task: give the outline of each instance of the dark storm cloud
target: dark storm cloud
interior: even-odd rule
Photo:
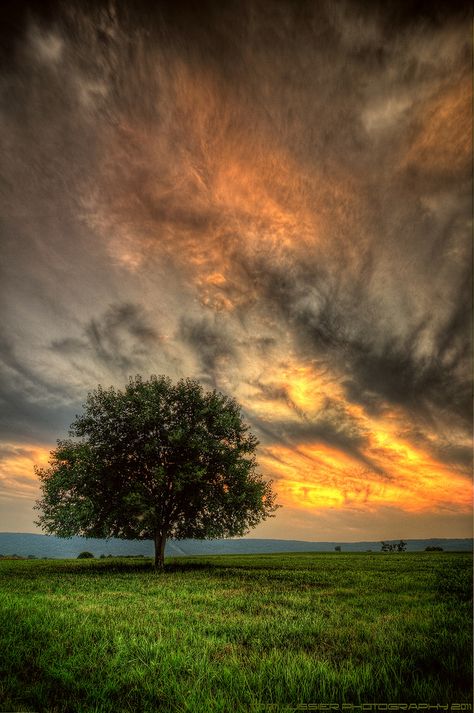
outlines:
[[[31,367],[24,355],[18,356],[13,345],[3,337],[0,341],[0,433],[2,438],[13,441],[52,443],[60,434],[65,432],[80,407],[87,388],[78,389],[75,383],[57,380],[53,369],[47,375],[35,365]],[[104,314],[84,325],[78,337],[68,337],[54,341],[50,347],[52,351],[67,359],[72,373],[84,375],[90,387],[95,386],[102,373],[93,367],[94,360],[109,369],[109,380],[118,372],[123,375],[138,369],[146,357],[159,346],[159,335],[148,323],[144,310],[136,305],[125,303],[111,306]]]
[[[101,317],[92,319],[83,327],[83,336],[79,338],[65,338],[52,343],[51,348],[61,354],[74,356],[90,352],[93,358],[104,364],[113,371],[128,372],[132,369],[139,367],[142,360],[149,355],[150,351],[157,348],[160,340],[159,334],[149,323],[144,310],[140,306],[128,303],[111,305]]]
[[[344,408],[339,402],[327,398],[320,409],[317,417],[310,419],[295,409],[300,416],[300,420],[280,420],[273,418],[267,420],[248,412],[248,419],[258,431],[263,444],[268,445],[281,444],[298,449],[300,445],[321,443],[335,449],[343,452],[370,468],[372,472],[383,474],[383,470],[363,452],[369,443],[369,434],[363,431],[358,423]],[[272,401],[279,399],[287,403],[291,407],[287,400],[287,396],[276,389],[268,388],[261,391],[262,396]]]
[[[226,329],[225,325],[209,318],[196,319],[189,317],[184,317],[181,322],[179,330],[179,336],[196,354],[206,379],[214,386],[216,385],[216,377],[219,370],[226,367],[230,361],[235,362],[238,358],[237,352],[230,336]]]
[[[359,448],[367,443],[366,438],[357,432],[353,433],[344,430],[344,425],[332,423],[323,418],[319,421],[315,422],[280,421],[276,420],[265,422],[250,416],[252,420],[266,436],[266,442],[293,444],[321,442],[340,449],[352,455],[360,456]]]
[[[401,430],[400,435],[410,442],[420,446],[436,460],[449,465],[470,478],[472,474],[473,458],[473,450],[471,445],[460,445],[445,439],[430,439],[423,429],[423,422],[417,427],[416,423],[413,427],[406,430]]]
[[[38,443],[39,442],[51,443],[59,433],[64,432],[74,414],[74,405],[71,399],[67,385],[59,385],[55,383],[54,378],[46,379],[32,370],[15,355],[12,345],[3,338],[0,342],[0,437],[7,440]]]
[[[305,413],[294,401],[290,396],[289,389],[285,386],[278,386],[270,384],[265,384],[258,381],[251,382],[251,385],[258,389],[258,394],[257,398],[270,401],[280,401],[287,405],[292,410],[303,420],[307,418]]]
[[[40,443],[51,444],[59,437],[65,434],[76,413],[80,410],[80,401],[72,404],[67,400],[53,399],[49,396],[36,398],[28,393],[24,387],[15,389],[4,386],[0,394],[0,437],[7,441],[30,443]]]
[[[380,295],[371,293],[371,261],[367,259],[356,278],[347,285],[347,274],[329,274],[307,260],[303,263],[293,263],[290,272],[286,266],[272,266],[258,271],[260,294],[269,311],[277,310],[294,334],[295,341],[306,356],[318,356],[340,371],[348,400],[363,406],[371,414],[378,414],[389,404],[403,406],[408,412],[429,414],[432,408],[470,423],[472,394],[470,360],[471,338],[470,334],[472,278],[469,262],[458,267],[458,284],[450,288],[452,304],[440,305],[449,309],[446,317],[439,316],[432,304],[416,323],[411,314],[399,314],[404,330],[397,335],[390,332],[383,323],[385,315],[378,301]],[[433,265],[432,261],[424,267],[426,278]],[[402,275],[399,288],[403,290]]]
[[[472,472],[473,458],[472,448],[469,446],[461,446],[453,444],[445,444],[447,445],[435,446],[432,450],[434,456],[441,461],[447,464],[452,464],[461,466],[470,477]]]
[[[352,351],[348,366],[353,378],[347,393],[358,403],[367,404],[371,396],[377,396],[380,401],[405,407],[408,411],[426,413],[433,407],[440,411],[461,418],[468,423],[471,417],[471,405],[470,382],[468,376],[464,374],[459,377],[454,370],[444,365],[436,352],[425,358],[418,358],[408,344],[387,342],[381,352],[371,352],[364,344],[352,345]]]

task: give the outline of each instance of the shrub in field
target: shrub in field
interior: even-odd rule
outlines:
[[[79,559],[83,559],[94,558],[94,555],[90,552],[86,551],[82,551],[84,552],[79,553],[77,557]]]
[[[426,552],[443,551],[443,548],[440,546],[427,546],[425,549]]]
[[[406,541],[400,540],[400,543],[391,543],[383,541],[381,543],[382,546],[381,549],[382,552],[402,552],[406,551],[407,545]]]

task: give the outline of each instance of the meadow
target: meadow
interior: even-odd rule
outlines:
[[[264,554],[193,557],[167,560],[167,572],[155,575],[148,559],[0,561],[0,711],[97,712],[151,713],[158,711],[199,713],[313,710],[325,710],[349,709],[348,704],[376,703],[463,704],[459,709],[469,710],[472,703],[472,553],[343,553]]]

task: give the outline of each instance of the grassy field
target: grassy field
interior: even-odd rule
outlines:
[[[167,573],[155,575],[148,560],[0,561],[0,711],[115,712],[189,711],[194,713],[304,710],[315,704],[337,704],[377,702],[429,703],[434,704],[471,703],[472,639],[472,554],[461,553],[378,553],[302,554],[195,557],[168,561]]]

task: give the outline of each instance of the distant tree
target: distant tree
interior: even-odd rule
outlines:
[[[334,546],[336,547],[334,548],[336,552],[341,552],[341,547],[340,545],[336,545],[338,546]]]
[[[443,547],[439,546],[427,546],[424,550],[428,552],[443,551]]]
[[[77,557],[79,559],[83,559],[94,558],[94,555],[90,552],[86,551],[82,551],[84,552],[79,553]]]
[[[147,382],[137,375],[123,390],[98,388],[89,394],[82,415],[77,416],[70,429],[70,439],[61,441],[51,455],[49,467],[36,469],[42,488],[42,498],[35,507],[42,512],[37,522],[47,532],[62,537],[77,535],[102,538],[153,539],[155,546],[155,567],[163,569],[166,538],[209,538],[242,536],[277,509],[270,481],[264,481],[257,471],[256,450],[258,442],[243,419],[239,406],[235,400],[216,391],[205,392],[197,381],[186,379],[173,384],[169,378],[152,376]]]
[[[381,549],[382,552],[396,552],[394,551],[401,552],[406,551],[407,543],[401,539],[399,543],[391,543],[383,541],[381,543],[382,546]]]

